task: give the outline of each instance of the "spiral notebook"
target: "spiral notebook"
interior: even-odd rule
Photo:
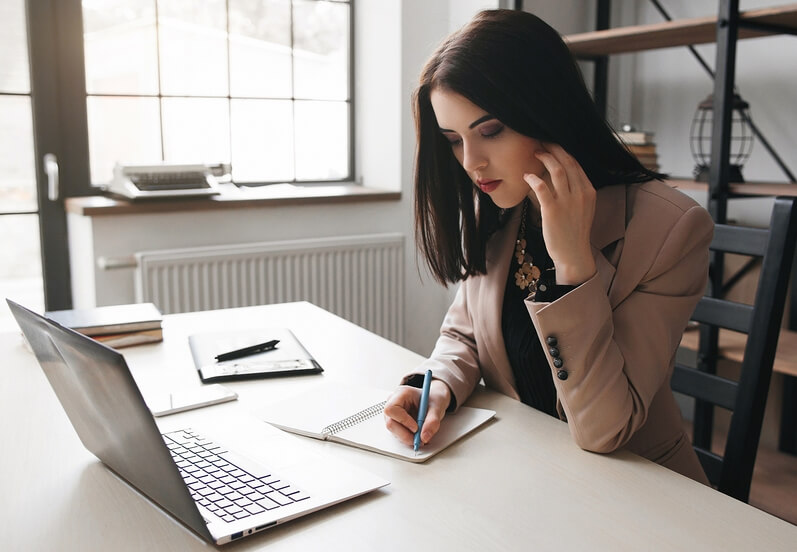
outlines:
[[[446,414],[439,431],[430,442],[422,447],[416,455],[411,446],[404,445],[386,429],[382,413],[390,391],[325,382],[297,396],[259,408],[257,412],[258,417],[276,427],[289,432],[313,438],[332,441],[413,462],[423,462],[494,417],[495,411],[468,407],[461,407],[455,414]]]

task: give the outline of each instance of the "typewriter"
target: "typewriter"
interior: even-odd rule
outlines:
[[[130,165],[117,163],[114,168],[114,179],[104,188],[107,193],[133,200],[155,198],[208,196],[220,193],[219,183],[210,166],[199,164],[172,164],[144,165]]]

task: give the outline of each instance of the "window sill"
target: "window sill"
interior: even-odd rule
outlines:
[[[84,216],[105,216],[109,215],[218,210],[263,207],[276,207],[400,200],[401,192],[369,188],[353,184],[318,185],[275,184],[266,186],[247,188],[239,188],[232,185],[225,186],[223,192],[216,196],[197,198],[174,198],[166,199],[131,201],[104,196],[74,197],[65,200],[66,212]]]

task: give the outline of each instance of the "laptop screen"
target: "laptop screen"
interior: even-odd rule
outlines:
[[[121,354],[89,338],[49,320],[7,299],[11,310],[65,411],[84,446],[117,474],[202,535],[209,537],[209,532],[175,465],[151,414]]]

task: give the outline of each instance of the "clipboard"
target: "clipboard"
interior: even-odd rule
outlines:
[[[282,328],[236,331],[214,332],[191,334],[188,339],[191,353],[200,378],[205,383],[224,381],[317,374],[324,370],[299,341],[290,329]],[[279,344],[273,349],[241,358],[217,362],[214,358],[220,354],[274,339],[279,340]]]

